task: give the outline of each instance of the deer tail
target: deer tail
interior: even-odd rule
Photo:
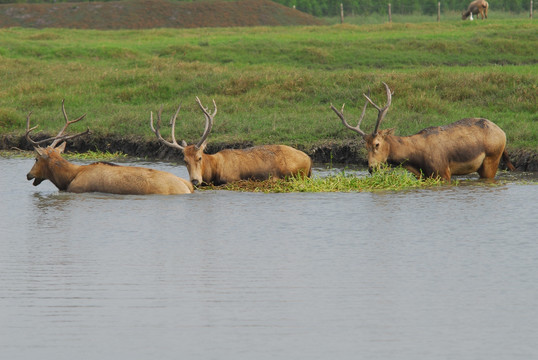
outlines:
[[[503,160],[505,163],[507,167],[510,171],[515,171],[516,169],[515,167],[510,160],[507,152],[505,148],[502,155]]]

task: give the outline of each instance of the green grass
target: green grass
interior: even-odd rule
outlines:
[[[507,132],[509,147],[537,150],[538,138],[538,25],[528,20],[516,19],[464,22],[458,19],[441,23],[315,26],[309,27],[284,27],[129,30],[109,31],[50,29],[41,30],[14,28],[0,30],[0,134],[22,135],[24,131],[26,115],[32,110],[32,125],[39,124],[39,130],[55,134],[63,123],[60,107],[62,98],[71,119],[87,112],[87,119],[72,126],[72,132],[90,127],[94,137],[110,135],[135,136],[144,141],[155,138],[149,128],[149,113],[163,105],[166,119],[173,114],[178,104],[182,104],[176,136],[191,143],[197,140],[203,131],[203,117],[194,100],[196,95],[208,106],[213,98],[219,107],[210,141],[217,143],[250,142],[255,144],[284,143],[305,148],[326,141],[343,142],[357,136],[343,127],[329,107],[331,102],[338,106],[345,102],[348,119],[356,118],[363,103],[362,94],[371,86],[373,100],[383,105],[385,100],[381,81],[387,82],[395,94],[383,127],[395,127],[397,135],[408,135],[428,126],[445,124],[467,117],[485,117],[495,122]],[[363,126],[367,130],[372,128],[376,110],[370,109]],[[170,134],[165,125],[163,135]]]
[[[127,159],[127,155],[120,152],[111,152],[105,151],[105,152],[89,150],[83,153],[76,153],[68,152],[64,154],[64,157],[69,160],[75,160],[96,161],[114,161],[123,160]]]
[[[338,174],[325,177],[314,176],[309,178],[297,177],[276,180],[256,181],[244,181],[218,186],[210,186],[202,189],[213,190],[222,190],[252,192],[275,193],[308,192],[354,192],[377,191],[381,190],[386,191],[398,191],[419,188],[429,188],[448,184],[439,179],[426,178],[418,179],[407,171],[401,168],[392,169],[388,167],[384,167],[374,173],[370,176],[361,177],[351,174],[346,174],[344,171]],[[457,185],[457,180],[451,183]]]
[[[344,14],[344,24],[362,25],[383,24],[388,23],[388,14],[383,14],[375,13],[363,15],[352,14],[348,12]],[[429,23],[437,22],[437,13],[429,15],[420,13],[406,14],[400,14],[396,12],[393,12],[392,17],[392,23]],[[488,10],[488,20],[483,21],[491,21],[515,19],[528,19],[530,13],[526,12],[520,12],[518,13],[502,11]],[[442,10],[440,20],[442,23],[446,22],[461,21],[461,12],[455,11],[446,11]],[[340,16],[336,16],[332,17],[324,17],[325,23],[332,25],[341,23]],[[477,21],[476,17],[473,18]]]
[[[88,150],[88,151],[83,153],[67,152],[62,155],[64,157],[69,160],[101,161],[114,161],[123,160],[127,159],[127,155],[120,152],[112,152],[104,151],[106,152]],[[7,158],[32,158],[36,155],[34,151],[28,151],[11,149],[9,150],[0,150],[0,157]]]

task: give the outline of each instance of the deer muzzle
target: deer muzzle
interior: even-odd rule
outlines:
[[[34,186],[36,186],[40,184],[44,179],[38,178],[36,178],[31,172],[27,174],[27,180],[29,181],[34,180],[33,185]]]

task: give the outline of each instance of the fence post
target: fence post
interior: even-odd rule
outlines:
[[[439,0],[437,10],[437,22],[440,22],[441,10],[441,3]]]
[[[388,11],[389,23],[393,22],[392,21],[391,10],[391,3],[388,3]]]
[[[531,20],[533,17],[533,0],[530,0],[530,13],[529,15]]]
[[[340,12],[341,24],[345,23],[344,22],[344,14],[343,3],[341,3],[340,6]]]

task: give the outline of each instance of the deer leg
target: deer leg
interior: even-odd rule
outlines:
[[[497,156],[486,156],[482,164],[482,165],[477,171],[481,178],[494,178],[496,174],[500,160],[502,154],[501,154]]]
[[[439,173],[439,176],[444,180],[450,182],[451,180],[451,170],[449,166],[447,166],[444,170]]]
[[[413,174],[419,179],[422,177],[422,172],[414,167],[409,165],[405,165],[404,163],[404,168]]]

